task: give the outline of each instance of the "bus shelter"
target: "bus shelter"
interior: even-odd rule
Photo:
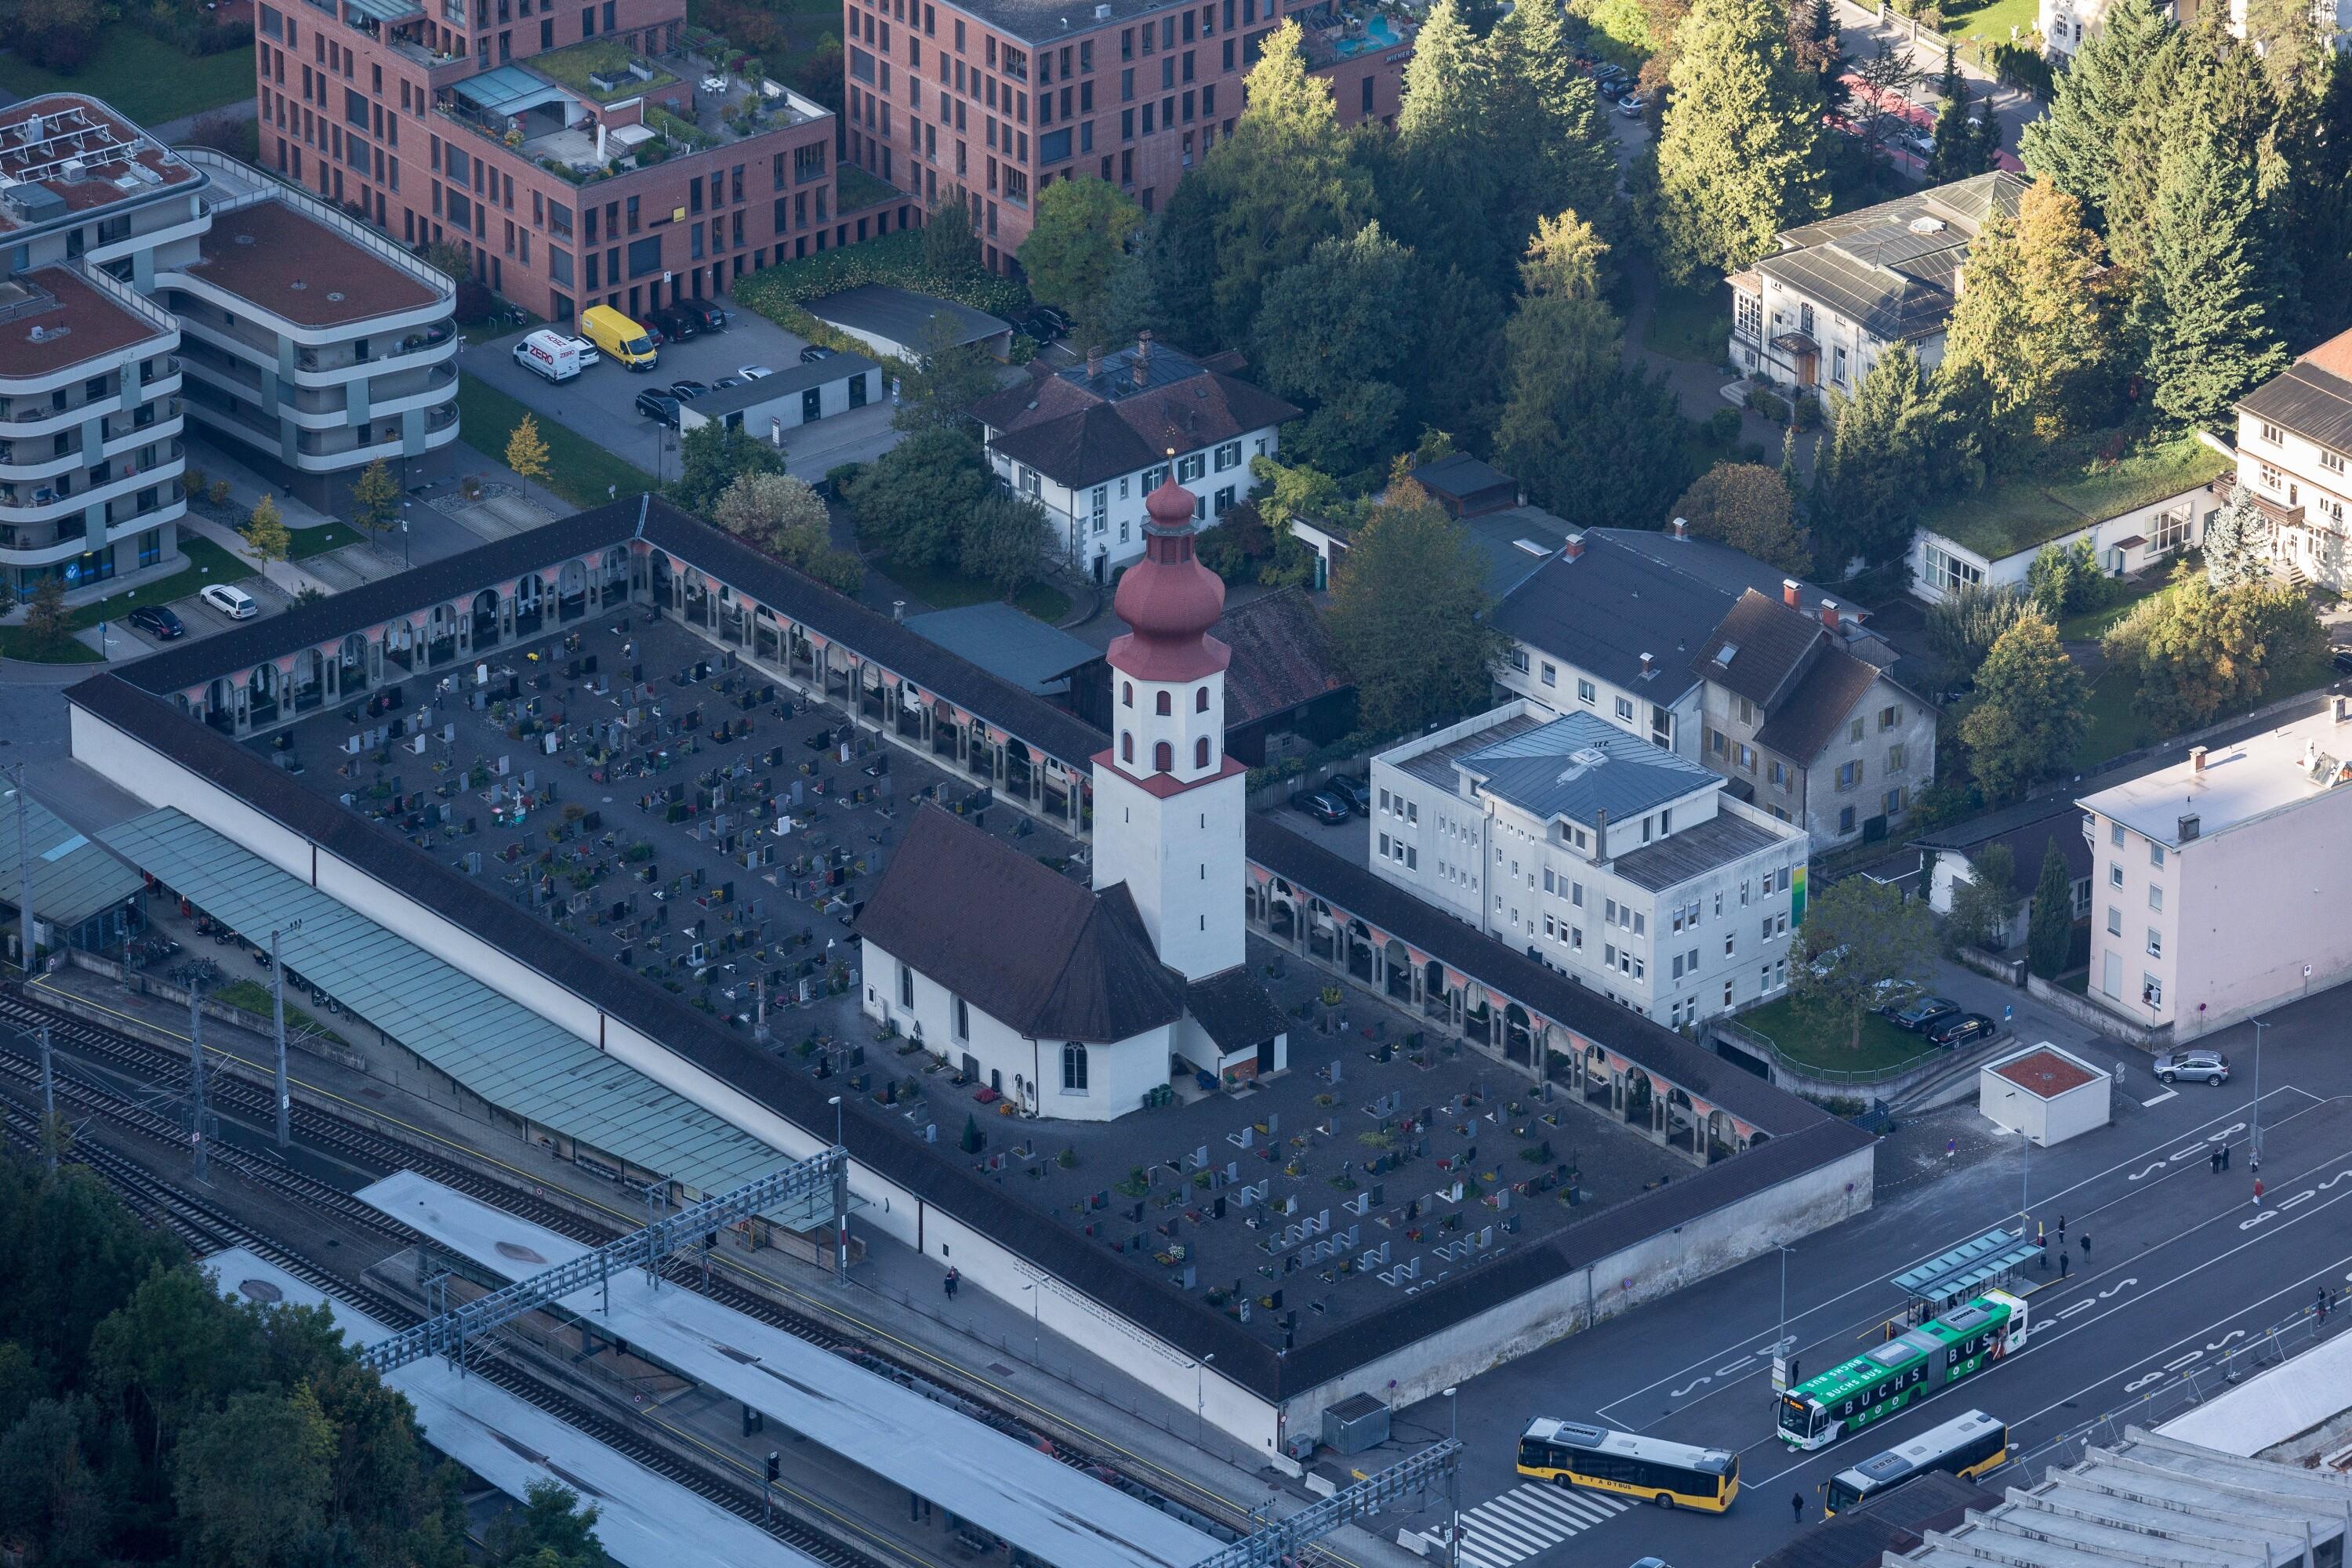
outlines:
[[[2021,1226],[2014,1229],[1996,1228],[1893,1278],[1892,1282],[1907,1295],[1915,1319],[1933,1316],[1966,1303],[1989,1287],[2006,1285],[2016,1269],[2040,1254],[2041,1247]]]

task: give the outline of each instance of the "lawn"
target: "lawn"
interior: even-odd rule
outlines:
[[[127,22],[108,26],[88,63],[68,77],[33,66],[13,54],[0,54],[0,89],[23,98],[55,92],[79,92],[97,97],[132,121],[147,125],[210,110],[255,94],[255,58],[252,46],[205,57],[192,57],[161,40],[143,35]]]
[[[895,200],[903,193],[856,164],[844,163],[836,167],[836,209],[838,214],[846,214]]]
[[[2033,549],[2055,538],[2203,484],[2229,468],[2231,461],[2190,437],[2167,441],[2147,440],[2125,448],[2118,458],[2108,460],[2100,452],[2115,439],[2109,432],[2058,444],[2034,469],[2004,479],[1926,512],[1921,525],[1992,561]]]
[[[162,605],[196,593],[208,582],[236,583],[255,575],[250,566],[224,549],[187,529],[179,534],[178,548],[190,563],[178,572],[77,606],[70,613],[68,625],[76,631],[96,626],[100,620],[118,621],[141,605]],[[70,639],[54,649],[37,649],[21,625],[0,626],[0,657],[34,662],[62,663],[98,662],[100,657],[93,649]]]
[[[1677,360],[1719,366],[1727,362],[1730,319],[1728,291],[1720,284],[1703,289],[1662,283],[1643,335],[1644,345],[1652,351]]]
[[[2057,629],[2063,641],[2090,641],[2099,639],[2145,599],[2169,591],[2170,576],[2168,562],[2165,571],[2149,571],[2116,602],[2103,608],[2084,611],[2063,618]]]
[[[937,569],[884,564],[887,575],[931,609],[959,608],[992,600],[1000,596],[992,586],[962,575]],[[1035,583],[1022,590],[1012,601],[1016,607],[1049,625],[1056,625],[1071,611],[1069,597],[1049,584]]]
[[[1835,1071],[1876,1071],[1896,1068],[1934,1049],[1921,1036],[1906,1031],[1874,1013],[1864,1018],[1859,1049],[1849,1047],[1843,1027],[1833,1026],[1825,1031],[1816,1026],[1790,997],[1785,997],[1738,1016],[1737,1023],[1770,1039],[1791,1062]]]
[[[538,428],[549,449],[550,476],[542,482],[561,497],[584,510],[608,501],[608,486],[627,495],[656,489],[654,478],[559,423],[541,417]],[[501,461],[510,435],[529,410],[521,403],[468,374],[461,373],[458,400],[461,423],[468,445]]]
[[[530,67],[600,103],[635,96],[674,84],[677,78],[656,67],[651,79],[640,81],[629,69],[634,52],[616,39],[598,38],[533,55]],[[620,80],[610,89],[598,88],[589,80],[593,74]]]
[[[274,1007],[271,991],[267,985],[250,979],[238,979],[226,983],[209,993],[211,999],[267,1017],[272,1016]],[[314,1030],[338,1045],[348,1045],[341,1036],[325,1026],[305,1010],[289,1002],[284,1008],[289,1034],[298,1034],[307,1030]]]
[[[1971,4],[1969,0],[1956,0],[1944,10],[1944,30],[1948,37],[1961,40],[1979,36],[1993,43],[2009,42],[2012,26],[2021,35],[2030,33],[2039,25],[2038,0],[1987,0],[1982,4]]]
[[[289,529],[290,545],[289,560],[299,562],[359,542],[365,537],[361,531],[346,524],[339,524]]]
[[[2154,743],[2159,738],[2131,707],[2136,673],[2121,666],[2111,666],[2093,683],[2086,709],[2091,722],[2069,765],[2076,771],[2086,771],[2119,755]],[[2328,656],[2324,653],[2306,666],[2291,666],[2274,672],[2256,699],[2215,715],[2213,722],[2221,722],[2250,713],[2255,709],[2326,686],[2336,676]]]

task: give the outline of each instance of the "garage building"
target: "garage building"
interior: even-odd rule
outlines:
[[[719,388],[679,405],[680,432],[688,432],[712,422],[745,430],[781,447],[785,431],[879,401],[883,393],[880,369],[876,361],[855,353],[835,353],[816,362],[799,363],[733,387]]]

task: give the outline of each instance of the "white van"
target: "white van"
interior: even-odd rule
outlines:
[[[529,334],[514,351],[514,361],[551,382],[562,383],[581,374],[582,365],[579,353],[569,336],[540,329]]]

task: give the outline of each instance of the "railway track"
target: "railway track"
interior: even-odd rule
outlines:
[[[1174,1500],[1124,1464],[1068,1443],[930,1374],[908,1361],[853,1339],[824,1321],[789,1309],[680,1258],[665,1265],[664,1278],[919,1391],[1132,1495],[1165,1508]],[[297,1099],[289,1110],[289,1125],[297,1139],[362,1168],[388,1174],[405,1168],[587,1246],[602,1246],[624,1233],[620,1226],[600,1226],[568,1210],[415,1143],[397,1140],[352,1119]],[[34,1033],[46,1026],[58,1047],[145,1083],[184,1079],[188,1058],[37,1002],[13,986],[0,990],[0,1086],[37,1076]],[[289,1199],[330,1213],[370,1232],[414,1244],[424,1238],[347,1192],[259,1155],[215,1141],[210,1156]],[[251,1066],[209,1045],[206,1057],[221,1067],[207,1078],[207,1100],[222,1112],[261,1126],[274,1121],[274,1089],[243,1075]],[[186,1148],[186,1134],[176,1122],[109,1094],[113,1105],[93,1108],[124,1129]],[[1193,1486],[1194,1498],[1176,1503],[1178,1515],[1208,1520],[1234,1533],[1255,1527],[1245,1513],[1229,1500]],[[76,1090],[106,1093],[85,1080],[76,1080]]]
[[[179,1186],[103,1143],[86,1139],[77,1142],[72,1158],[103,1178],[143,1220],[175,1234],[199,1258],[241,1246],[322,1292],[395,1331],[411,1327],[422,1319],[408,1304],[347,1274],[323,1267],[257,1232],[209,1199]],[[687,1463],[626,1426],[492,1352],[468,1355],[468,1371],[530,1403],[655,1474],[659,1474],[752,1523],[828,1568],[898,1568],[799,1521],[789,1510],[780,1515],[766,1510],[761,1492],[713,1468]],[[77,1102],[114,1125],[184,1148],[186,1138],[175,1123],[117,1099],[79,1081],[59,1081],[59,1099]],[[12,1062],[0,1064],[0,1137],[31,1153],[40,1149],[37,1109],[17,1101],[26,1079]],[[352,1200],[376,1221],[370,1228],[414,1243],[417,1234]],[[272,1171],[269,1162],[248,1157],[233,1163],[242,1174]],[[281,1192],[310,1179],[277,1168],[291,1183],[275,1184]]]

